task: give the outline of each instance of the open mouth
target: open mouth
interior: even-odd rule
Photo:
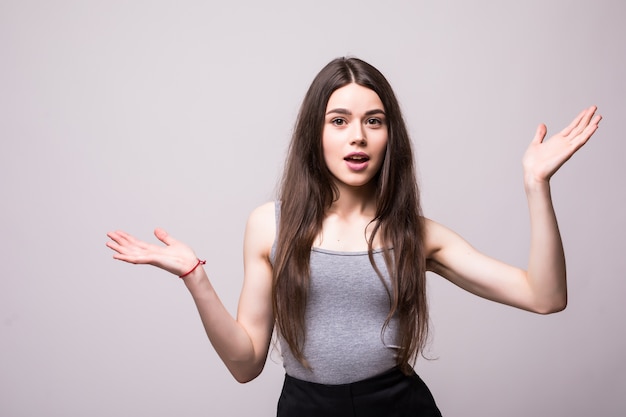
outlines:
[[[369,157],[367,155],[363,154],[350,154],[344,158],[345,161],[356,163],[361,163],[369,161]]]
[[[368,167],[370,158],[369,156],[363,153],[352,153],[343,158],[346,164],[347,164],[348,168],[356,172],[359,172],[364,170]]]

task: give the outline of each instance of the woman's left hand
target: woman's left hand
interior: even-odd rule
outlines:
[[[523,165],[526,182],[548,182],[554,173],[579,149],[586,143],[596,130],[602,117],[598,115],[594,115],[596,111],[596,105],[582,111],[571,124],[548,140],[544,140],[547,132],[547,127],[543,123],[538,126],[536,133],[523,158]]]

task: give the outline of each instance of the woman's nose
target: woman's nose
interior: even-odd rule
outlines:
[[[363,127],[359,124],[360,125],[356,126],[354,131],[352,134],[353,138],[351,143],[353,144],[364,145],[366,144],[366,140],[365,133]]]

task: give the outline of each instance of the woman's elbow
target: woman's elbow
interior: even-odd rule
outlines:
[[[532,308],[532,311],[537,314],[546,315],[557,313],[563,311],[567,306],[567,299],[568,298],[564,297],[556,300],[551,300],[550,302],[538,304]]]
[[[263,366],[262,366],[251,369],[230,369],[230,371],[235,380],[240,383],[243,384],[250,382],[258,377],[263,369]]]
[[[258,375],[243,375],[233,374],[234,377],[237,382],[241,384],[245,384],[255,379]]]

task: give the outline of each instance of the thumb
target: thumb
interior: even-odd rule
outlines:
[[[532,142],[534,144],[538,144],[542,143],[545,137],[547,132],[547,128],[545,124],[541,123],[537,128],[535,135]]]
[[[154,231],[154,235],[162,242],[168,246],[169,246],[174,243],[175,243],[175,239],[174,239],[164,230],[160,228],[156,228]]]

